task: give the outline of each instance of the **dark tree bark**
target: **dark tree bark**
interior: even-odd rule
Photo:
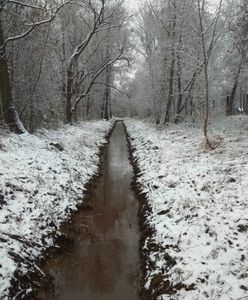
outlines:
[[[244,110],[246,115],[248,115],[248,94],[247,94],[243,97],[245,97],[245,101]]]
[[[112,65],[108,65],[105,72],[105,83],[106,83],[105,87],[103,103],[103,113],[102,118],[108,120],[112,117],[110,116],[111,104],[111,87],[110,87],[112,83]],[[106,62],[110,61],[111,59],[111,53],[110,49],[111,45],[110,26],[110,23],[109,25],[109,28],[107,34],[107,38],[106,51],[105,58]]]
[[[170,70],[169,88],[168,95],[168,100],[166,108],[164,123],[164,124],[168,122],[169,122],[170,118],[171,107],[172,105],[174,89],[174,74],[175,72],[174,67],[175,65],[174,50],[172,50],[172,58]]]
[[[178,54],[178,56],[177,60],[178,58],[177,68],[178,66],[177,72],[178,80],[177,84],[178,90],[178,96],[177,103],[176,114],[180,114],[180,112],[182,104],[183,95],[182,94],[182,90],[181,73],[181,66],[180,57]]]
[[[67,77],[66,94],[66,123],[71,124],[72,122],[72,97],[73,79],[73,65],[71,62],[67,70]]]
[[[234,103],[237,87],[238,87],[239,79],[242,67],[243,61],[239,66],[235,77],[232,89],[231,94],[229,98],[227,110],[227,115],[229,115],[229,116],[233,114],[233,109]]]
[[[111,87],[112,68],[113,67],[109,66],[108,67],[106,70],[106,84],[104,93],[103,108],[103,116],[102,114],[103,119],[109,120],[111,117],[111,90],[110,85]]]
[[[206,143],[211,150],[212,146],[210,141],[208,134],[209,113],[209,86],[208,65],[208,58],[206,44],[205,32],[203,26],[203,15],[204,3],[203,3],[201,8],[200,4],[200,0],[198,0],[198,11],[200,27],[200,34],[202,46],[203,58],[203,65],[205,84],[205,89],[204,110],[204,119],[203,130]]]
[[[21,134],[25,132],[25,130],[22,124],[19,119],[19,117],[14,104],[13,99],[11,85],[7,59],[6,54],[6,49],[4,45],[5,40],[4,35],[2,24],[1,15],[0,16],[0,71],[0,90],[2,106],[2,114],[4,122],[8,125],[11,131],[17,133],[17,134]]]
[[[86,100],[86,117],[88,118],[90,114],[91,103],[90,96],[88,96]]]
[[[173,18],[171,26],[171,33],[170,33],[172,41],[171,58],[169,85],[168,95],[168,99],[166,107],[164,122],[163,121],[164,124],[168,122],[169,122],[170,118],[171,108],[173,99],[174,89],[174,84],[175,64],[175,48],[176,28],[176,20],[177,22],[176,15],[176,3],[174,0],[173,7]]]
[[[77,63],[80,56],[85,50],[89,44],[99,28],[103,25],[104,25],[105,1],[103,0],[101,2],[101,6],[98,13],[92,6],[91,2],[89,0],[89,9],[92,10],[93,14],[94,23],[92,28],[91,29],[88,33],[85,39],[80,42],[75,48],[70,58],[67,69],[66,88],[66,103],[65,122],[71,124],[72,122],[72,116],[76,109],[79,102],[79,100],[75,103],[73,104],[72,102],[74,78],[74,70],[75,66]],[[79,99],[83,98],[84,97],[80,97]]]

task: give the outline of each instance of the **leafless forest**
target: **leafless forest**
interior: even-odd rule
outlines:
[[[0,0],[0,299],[51,300],[65,299],[174,300],[219,300],[248,299],[248,247],[248,161],[247,156],[248,132],[248,0]]]
[[[61,122],[70,123],[81,120],[101,118],[108,119],[114,116],[148,117],[158,124],[164,124],[169,121],[180,122],[190,118],[193,122],[202,121],[205,136],[208,144],[208,123],[213,115],[247,113],[248,109],[247,89],[248,9],[247,1],[243,0],[236,1],[226,0],[215,1],[195,0],[148,0],[135,4],[135,0],[128,2],[116,0],[49,0],[31,0],[27,1],[1,0],[0,39],[1,46],[0,91],[1,97],[0,116],[3,127],[8,125],[11,131],[21,133],[26,130],[32,133],[36,128],[57,126]]]

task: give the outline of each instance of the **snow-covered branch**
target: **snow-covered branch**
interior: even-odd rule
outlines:
[[[1,48],[4,48],[9,42],[14,41],[21,39],[25,37],[29,34],[35,29],[40,26],[47,24],[53,21],[61,9],[65,6],[71,2],[71,0],[68,0],[56,8],[49,18],[36,22],[35,22],[28,24],[29,28],[24,32],[18,35],[10,37],[7,38],[1,46]]]
[[[121,55],[123,54],[120,54],[114,58],[103,65],[95,72],[95,74],[91,80],[89,84],[84,93],[79,96],[74,102],[71,109],[72,114],[75,110],[78,104],[81,100],[83,98],[87,96],[90,92],[93,86],[98,78],[102,73],[103,71],[107,69],[108,66],[113,65],[116,61],[121,60],[126,60],[126,58]]]

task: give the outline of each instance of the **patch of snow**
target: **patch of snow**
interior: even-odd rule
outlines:
[[[0,277],[0,291],[1,299],[8,299],[9,290],[15,271],[22,275],[34,270],[41,272],[35,264],[36,259],[40,257],[43,251],[54,244],[53,238],[60,225],[83,200],[84,192],[84,186],[97,171],[99,159],[99,147],[106,142],[105,137],[111,126],[111,122],[101,121],[94,122],[83,122],[76,126],[67,126],[55,131],[43,130],[34,135],[27,134],[19,135],[10,134],[1,138],[0,157]],[[26,292],[31,292],[30,288]]]
[[[147,270],[145,287],[149,290],[153,277],[160,273],[174,287],[179,283],[183,286],[168,298],[168,294],[161,295],[156,299],[191,299],[189,300],[210,299],[230,300],[235,299],[248,299],[248,200],[248,116],[238,116],[212,122],[213,132],[221,137],[221,143],[217,149],[209,152],[198,146],[202,140],[202,131],[188,124],[171,124],[164,128],[158,128],[154,125],[140,121],[130,120],[125,121],[132,146],[135,150],[133,155],[141,172],[138,181],[143,191],[147,193],[147,200],[151,208],[151,213],[147,217],[147,221],[155,233],[147,239],[144,247],[149,249],[149,243],[159,247],[151,247],[148,265],[153,267]],[[184,287],[195,286],[192,290],[186,291]]]

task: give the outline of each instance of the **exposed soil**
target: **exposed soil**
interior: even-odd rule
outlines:
[[[139,233],[137,216],[138,202],[131,187],[131,183],[134,176],[133,169],[129,161],[129,153],[123,124],[118,122],[109,140],[109,146],[103,149],[102,174],[89,188],[90,191],[84,203],[84,207],[75,214],[69,223],[65,224],[62,229],[69,242],[60,255],[55,255],[48,259],[44,269],[47,280],[43,282],[42,286],[34,299],[71,299],[96,299],[103,300],[120,299],[137,300],[139,291],[139,271],[140,267],[139,252]]]
[[[147,194],[143,192],[141,187],[138,181],[139,177],[142,175],[137,163],[137,161],[133,154],[135,150],[132,146],[130,137],[125,126],[126,135],[128,140],[129,154],[130,154],[129,158],[134,170],[134,175],[132,183],[132,186],[139,201],[139,207],[138,214],[140,233],[140,240],[139,249],[141,264],[141,286],[139,295],[139,299],[144,300],[154,300],[158,299],[161,294],[174,295],[177,291],[182,289],[189,290],[193,289],[194,285],[186,286],[180,283],[174,286],[171,285],[169,279],[164,274],[158,273],[154,275],[151,281],[149,289],[144,288],[145,284],[145,280],[148,271],[154,269],[154,266],[151,265],[151,260],[149,259],[149,255],[154,252],[158,252],[163,253],[164,257],[167,262],[165,269],[167,271],[176,264],[175,260],[167,253],[166,249],[161,248],[154,242],[152,238],[154,234],[154,230],[147,221],[148,216],[151,214],[151,208],[148,202],[147,198]]]
[[[132,187],[139,201],[138,218],[140,231],[140,235],[139,252],[141,263],[141,273],[140,284],[139,299],[144,300],[156,299],[152,295],[152,291],[153,289],[152,284],[150,289],[148,290],[144,288],[145,278],[147,274],[147,264],[149,252],[149,249],[146,251],[143,250],[145,242],[148,238],[152,236],[153,230],[146,221],[146,219],[149,214],[151,210],[147,200],[147,195],[142,190],[138,182],[138,179],[140,175],[140,170],[138,166],[137,162],[133,155],[134,150],[131,144],[130,138],[125,126],[125,131],[127,138],[128,142],[129,154],[129,159],[133,167],[134,174],[132,182]],[[160,283],[163,281],[161,279]],[[149,246],[149,242],[147,245]]]
[[[71,220],[66,220],[61,224],[60,228],[56,228],[51,235],[53,237],[54,247],[47,248],[35,263],[31,260],[29,271],[23,274],[21,265],[23,261],[22,257],[18,256],[13,253],[13,258],[20,267],[17,267],[11,280],[11,287],[9,291],[8,299],[23,300],[34,300],[37,296],[37,290],[40,290],[41,285],[44,289],[51,287],[52,279],[50,275],[43,273],[44,266],[46,266],[47,262],[53,258],[61,255],[71,249],[73,242],[70,237],[66,234],[66,230],[64,230],[71,221],[72,223],[73,217],[77,214],[79,210],[87,209],[86,201],[79,203],[76,211],[70,211],[71,215]],[[85,186],[84,199],[87,199],[91,194],[95,184],[99,177],[101,176],[105,151],[109,144],[103,144],[99,149],[99,156],[98,171]],[[112,123],[114,124],[105,137],[108,141],[115,127],[116,123]],[[40,243],[46,245],[46,241],[42,239]],[[54,228],[55,224],[51,222],[49,226]],[[31,242],[31,246],[35,247],[35,243]],[[27,265],[30,262],[25,260]],[[81,200],[80,195],[78,200]]]

